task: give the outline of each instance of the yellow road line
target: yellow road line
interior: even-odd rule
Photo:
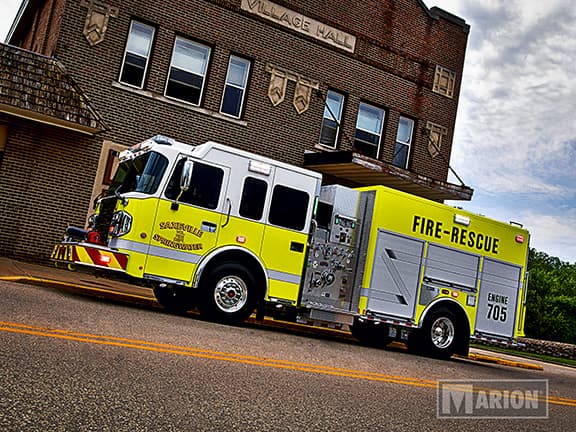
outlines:
[[[33,277],[13,276],[0,276],[0,281],[27,282],[46,284],[54,286],[59,286],[67,288],[75,288],[86,291],[91,291],[149,301],[156,302],[156,298],[127,293],[123,291],[111,290],[99,288],[83,285]],[[320,327],[312,327],[308,325],[272,319],[267,317],[263,319],[265,325],[276,327],[290,327],[318,333],[325,332],[342,337],[352,338],[351,334],[346,331],[336,329]],[[491,363],[507,366],[535,370],[544,370],[544,366],[520,361],[507,360],[493,356],[487,356],[482,354],[470,353],[467,357],[463,356],[461,358],[475,361]],[[405,345],[401,342],[392,342],[389,346],[405,349]],[[248,321],[254,323],[261,324],[253,318],[254,314]]]
[[[373,381],[384,382],[426,388],[437,388],[437,382],[433,380],[400,376],[320,365],[255,356],[232,353],[167,344],[109,336],[75,332],[61,329],[51,329],[43,327],[0,321],[0,331],[45,337],[110,346],[137,349],[148,351],[202,358],[290,370],[338,376]],[[576,406],[576,399],[549,396],[541,399],[555,405]]]
[[[369,372],[332,367],[256,356],[246,355],[179,346],[145,341],[114,337],[73,332],[65,330],[53,329],[0,321],[0,330],[10,332],[19,333],[99,344],[139,349],[183,355],[206,358],[280,368],[331,374],[335,375],[376,380],[380,381],[397,382],[425,387],[436,388],[436,381],[427,380]]]

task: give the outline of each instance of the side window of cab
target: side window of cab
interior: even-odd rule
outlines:
[[[187,191],[181,193],[180,186],[180,180],[184,164],[186,159],[182,157],[178,162],[166,189],[165,196],[169,199],[212,210],[217,208],[222,187],[224,175],[224,171],[220,168],[195,161],[193,166],[190,186]]]

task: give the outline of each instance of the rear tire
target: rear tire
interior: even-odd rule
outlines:
[[[443,308],[435,310],[427,317],[417,338],[418,346],[414,348],[426,355],[436,358],[443,359],[449,359],[456,351],[461,334],[456,317],[449,309]]]
[[[224,263],[215,267],[206,277],[205,282],[201,288],[200,311],[202,316],[211,320],[231,324],[237,324],[245,321],[253,313],[257,299],[256,285],[253,277],[244,266],[234,263]]]
[[[384,335],[386,331],[386,326],[382,325],[374,325],[374,323],[366,322],[367,321],[362,322],[355,317],[353,324],[350,329],[353,336],[363,345],[374,347],[383,347],[392,341]]]

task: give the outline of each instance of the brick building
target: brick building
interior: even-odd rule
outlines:
[[[51,242],[60,238],[66,223],[83,224],[90,204],[92,189],[92,178],[97,170],[92,161],[100,155],[101,141],[95,134],[106,128],[101,118],[82,91],[57,60],[34,53],[0,44],[0,250],[3,255],[43,259],[49,254]]]
[[[439,201],[446,199],[469,200],[473,192],[468,186],[451,184],[447,180],[469,26],[463,20],[437,8],[430,9],[420,0],[368,0],[360,1],[293,0],[181,0],[177,2],[94,0],[29,0],[23,3],[6,41],[13,45],[57,58],[90,97],[109,128],[99,134],[101,153],[87,152],[80,146],[66,149],[91,167],[96,179],[87,179],[95,197],[106,186],[116,150],[159,133],[193,144],[213,140],[323,172],[329,180],[351,185],[384,184]]]

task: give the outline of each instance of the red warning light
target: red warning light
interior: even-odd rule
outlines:
[[[520,243],[524,243],[525,238],[524,237],[523,235],[517,234],[515,238],[516,242]]]

